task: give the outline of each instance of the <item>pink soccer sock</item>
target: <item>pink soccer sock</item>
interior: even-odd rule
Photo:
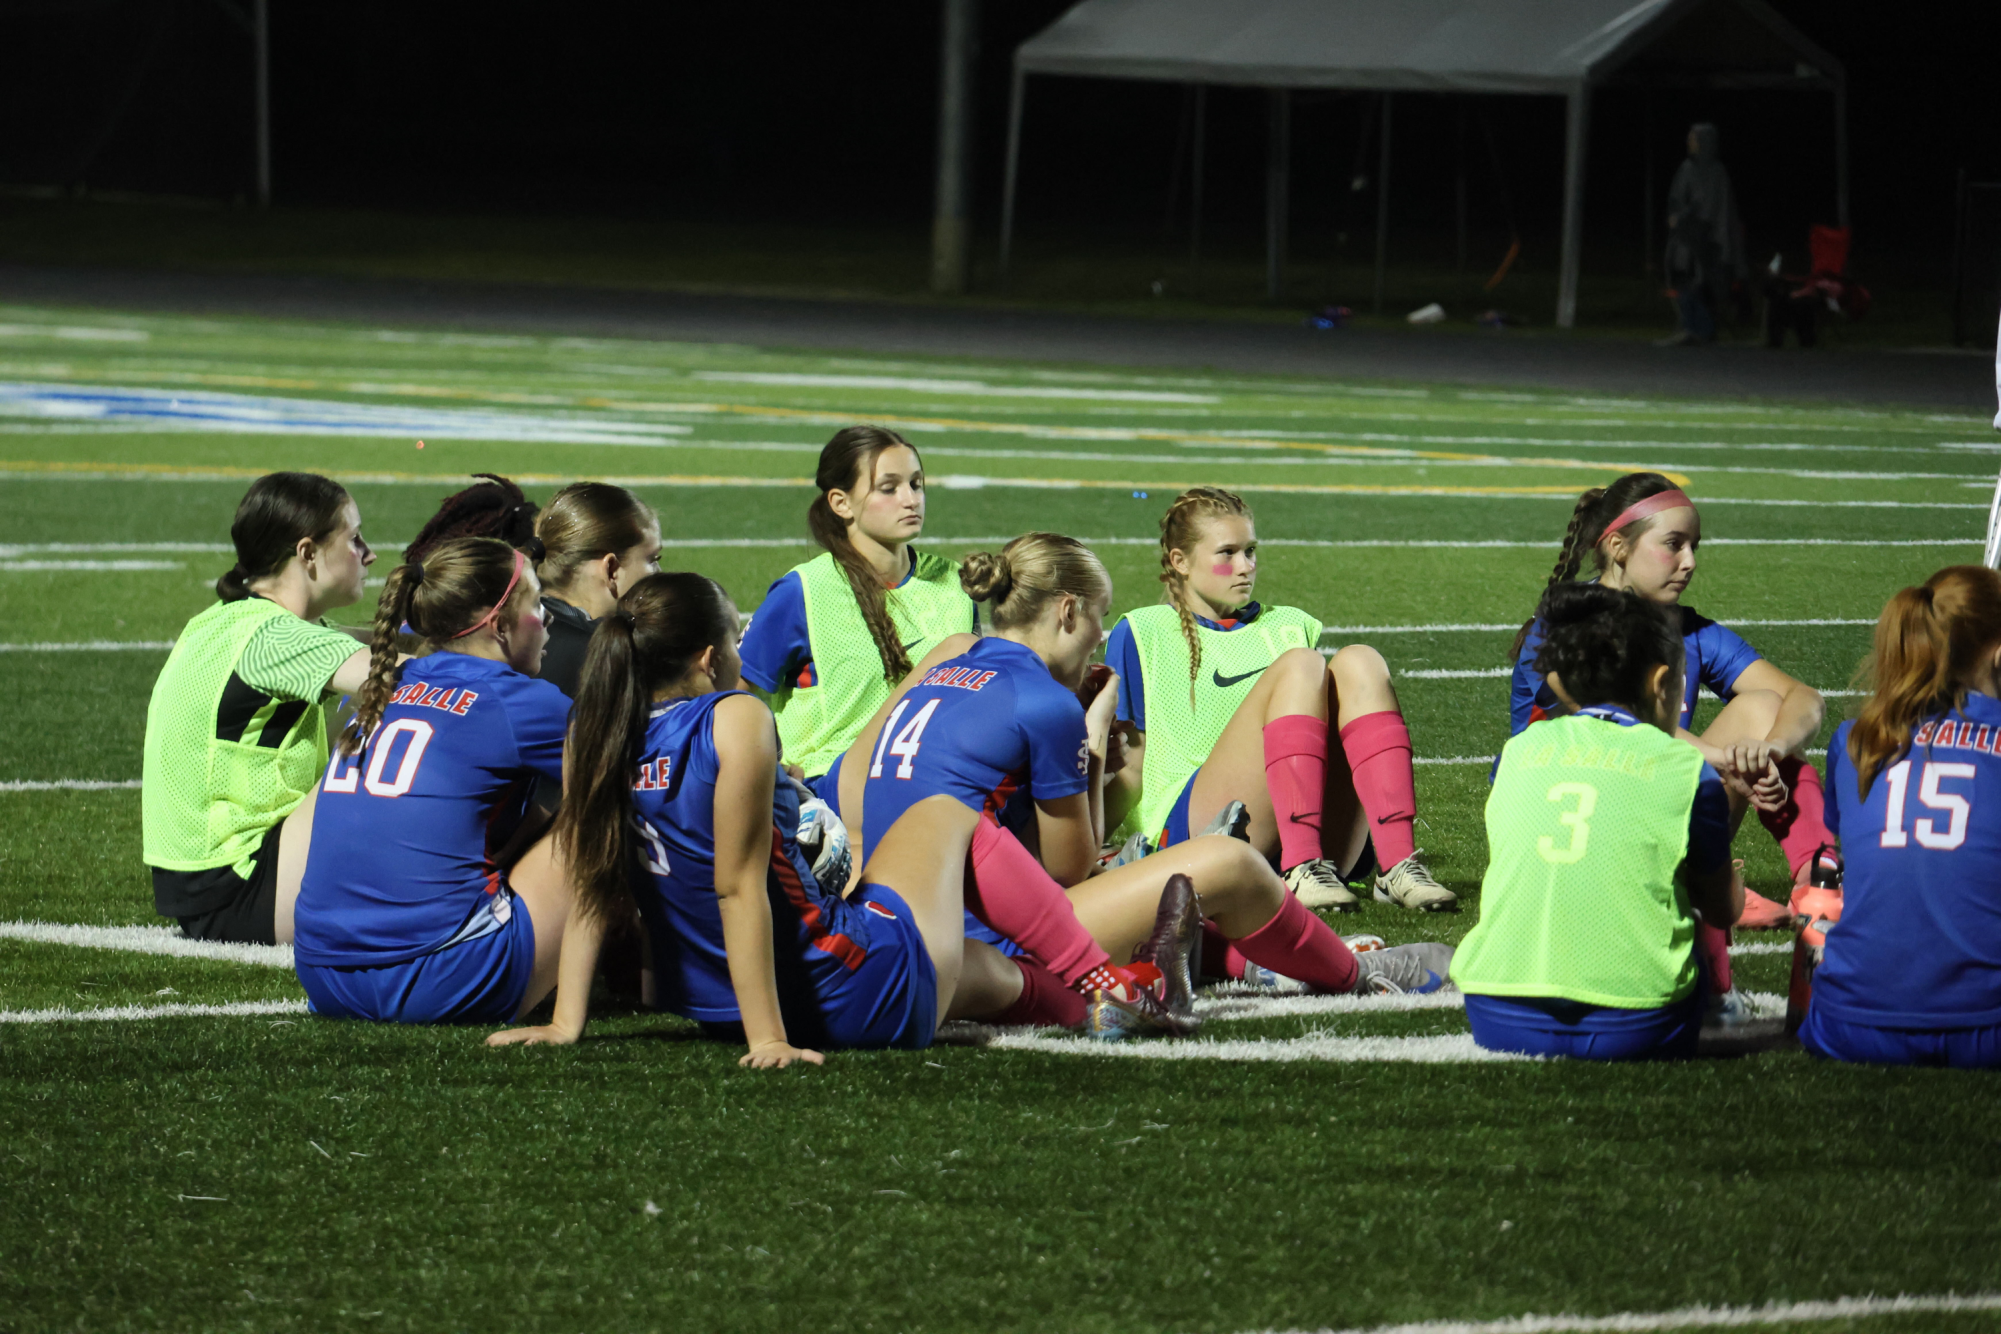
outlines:
[[[1388,869],[1412,855],[1415,849],[1412,827],[1416,812],[1411,740],[1403,716],[1393,709],[1359,716],[1340,730],[1340,740],[1352,773],[1354,789],[1368,819],[1377,865]]]
[[[1698,920],[1695,925],[1695,945],[1707,966],[1709,984],[1714,994],[1721,995],[1731,990],[1734,984],[1729,950],[1730,934],[1728,930]]]
[[[1304,982],[1319,993],[1337,994],[1353,991],[1359,973],[1355,955],[1331,928],[1292,894],[1283,894],[1279,911],[1268,923],[1234,942],[1244,957],[1282,975]]]
[[[1085,1018],[1086,1000],[1080,993],[1067,986],[1053,973],[1030,959],[1018,957],[1012,959],[1022,974],[1023,988],[1018,998],[1006,1009],[991,1019],[994,1024],[1010,1026],[1028,1025],[1073,1028],[1081,1024]]]
[[[1202,977],[1211,980],[1240,980],[1244,974],[1245,957],[1211,920],[1204,919],[1201,949]]]
[[[1821,776],[1813,765],[1797,757],[1789,757],[1778,761],[1778,768],[1791,793],[1787,804],[1776,812],[1758,811],[1760,821],[1778,842],[1795,877],[1823,843],[1832,845],[1836,841],[1824,824],[1824,792]]]
[[[1064,890],[1014,836],[983,816],[976,824],[969,856],[969,872],[965,885],[965,906],[976,918],[1017,943],[1069,985],[1074,985],[1094,970],[1109,963],[1109,956],[1081,925]]]
[[[1263,728],[1263,744],[1267,782],[1277,824],[1281,850],[1280,864],[1285,870],[1322,856],[1321,821],[1328,743],[1326,720],[1305,714],[1293,714],[1274,719]]]

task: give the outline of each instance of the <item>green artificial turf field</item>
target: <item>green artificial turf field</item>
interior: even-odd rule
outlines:
[[[803,520],[817,448],[842,423],[896,423],[923,449],[933,486],[925,543],[952,554],[1036,527],[1090,538],[1113,574],[1120,609],[1156,599],[1156,518],[1180,485],[1236,485],[1258,510],[1262,599],[1308,607],[1340,642],[1374,643],[1393,666],[1419,755],[1420,844],[1467,911],[1424,919],[1377,904],[1339,923],[1400,940],[1459,938],[1476,917],[1486,763],[1506,736],[1506,648],[1545,580],[1576,491],[1638,466],[1679,473],[1703,506],[1706,538],[1690,604],[1737,628],[1786,671],[1829,692],[1831,731],[1884,598],[1944,564],[1977,559],[1994,463],[1984,418],[810,355],[728,346],[520,337],[2,308],[0,312],[0,991],[0,1328],[1029,1329],[1228,1331],[1624,1312],[2001,1289],[2001,1154],[1988,1077],[1830,1067],[1783,1048],[1652,1069],[1474,1061],[1455,1006],[1216,997],[1196,1043],[1108,1050],[1051,1038],[831,1058],[825,1069],[751,1073],[675,1018],[612,1014],[572,1050],[485,1050],[479,1030],[385,1031],[309,1019],[290,971],[253,950],[236,959],[165,954],[140,853],[138,780],[145,701],[168,644],[227,565],[227,521],[248,479],[277,467],[323,470],[348,483],[384,561],[472,470],[510,473],[540,499],[571,477],[618,479],[660,510],[669,566],[703,570],[752,608],[775,576],[810,555]],[[1992,1310],[1840,1316],[1788,1328],[1971,1331],[2001,1320]],[[1736,974],[1770,1009],[1785,989],[1786,937],[1744,932]],[[1785,869],[1769,837],[1750,822],[1737,841],[1754,887],[1783,898]]]

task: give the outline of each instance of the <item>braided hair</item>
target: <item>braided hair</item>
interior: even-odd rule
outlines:
[[[465,537],[494,537],[537,558],[534,548],[537,507],[512,480],[492,473],[477,473],[477,483],[445,498],[403,554],[404,562],[422,561],[433,548],[448,540]]]
[[[808,509],[808,525],[812,536],[841,565],[854,594],[865,625],[878,650],[886,680],[894,683],[909,673],[912,666],[888,608],[886,595],[879,576],[849,538],[848,523],[834,512],[826,496],[833,490],[866,490],[873,482],[877,460],[884,451],[900,446],[916,450],[899,432],[875,425],[856,425],[839,430],[822,449],[814,481],[820,492]]]
[[[1200,677],[1201,643],[1193,614],[1186,605],[1186,578],[1174,568],[1171,557],[1174,551],[1189,552],[1200,536],[1207,521],[1213,517],[1230,515],[1252,520],[1252,511],[1239,495],[1219,487],[1202,486],[1189,489],[1177,497],[1160,520],[1160,581],[1164,586],[1163,600],[1175,607],[1189,652],[1190,700],[1194,705],[1195,686]]]
[[[396,687],[400,670],[399,635],[405,625],[432,650],[474,624],[500,601],[515,573],[515,550],[494,537],[455,538],[435,545],[421,561],[407,561],[390,572],[379,600],[371,635],[369,675],[355,698],[354,718],[341,738],[341,753],[356,754],[378,725]],[[537,595],[535,580],[521,579],[508,599],[513,605]]]
[[[1603,542],[1609,535],[1604,526],[1634,504],[1656,494],[1675,489],[1675,482],[1656,472],[1634,472],[1622,476],[1606,487],[1584,490],[1576,503],[1557,559],[1534,615],[1520,627],[1509,656],[1518,657],[1536,619],[1543,616],[1551,590],[1578,577],[1586,552],[1590,553],[1595,569],[1602,574],[1610,561]],[[1631,522],[1618,531],[1631,546],[1654,520],[1651,516]]]

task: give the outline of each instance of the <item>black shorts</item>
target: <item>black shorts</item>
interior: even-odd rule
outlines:
[[[177,919],[185,936],[192,939],[275,945],[275,904],[278,855],[283,826],[283,821],[267,832],[255,855],[251,877],[247,880],[237,875],[232,865],[191,872],[152,869],[157,912]]]

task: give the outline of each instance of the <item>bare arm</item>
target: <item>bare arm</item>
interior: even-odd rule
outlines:
[[[326,689],[327,693],[350,695],[358,693],[366,681],[370,670],[371,654],[367,647],[358,650],[344,661],[329,680]]]
[[[606,926],[601,916],[573,912],[566,924],[559,962],[555,1008],[550,1024],[542,1026],[508,1028],[490,1034],[486,1040],[489,1046],[516,1045],[569,1045],[581,1040],[587,1024],[590,994]]]
[[[1114,732],[1123,739],[1124,763],[1116,772],[1108,776],[1104,790],[1104,813],[1107,829],[1117,829],[1139,804],[1143,796],[1143,777],[1145,734],[1128,723],[1114,723]]]
[[[1087,744],[1089,749],[1086,791],[1068,797],[1036,801],[1042,862],[1053,878],[1066,888],[1080,883],[1092,873],[1105,834],[1104,767],[1111,724],[1115,721],[1116,678],[1112,677],[1094,697],[1086,711]]]
[[[1771,691],[1781,697],[1781,707],[1776,721],[1765,739],[1773,758],[1798,754],[1819,731],[1825,716],[1825,702],[1819,692],[1795,679],[1766,660],[1760,659],[1745,668],[1733,685],[1735,691],[1762,690]]]
[[[758,1068],[782,1068],[799,1059],[817,1065],[825,1060],[819,1053],[789,1045],[780,1007],[775,972],[772,920],[767,888],[772,850],[771,814],[777,770],[777,739],[770,712],[756,700],[737,695],[716,706],[713,722],[715,746],[720,760],[714,797],[715,884],[729,970],[749,1050],[740,1063]]]

